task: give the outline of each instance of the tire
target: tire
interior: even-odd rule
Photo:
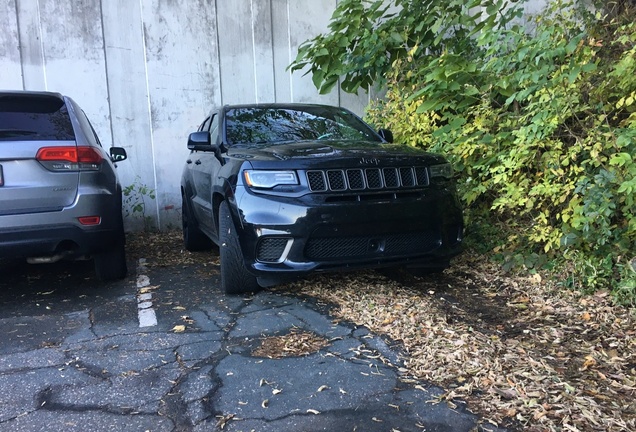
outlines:
[[[94,256],[94,264],[97,277],[103,281],[111,281],[125,278],[127,274],[127,266],[125,248],[125,237],[122,230],[120,239],[111,250]]]
[[[211,241],[195,224],[187,202],[185,196],[182,196],[182,224],[183,240],[185,249],[192,252],[207,250],[211,249],[212,245]]]
[[[219,242],[221,277],[221,290],[227,294],[241,294],[251,292],[258,291],[260,288],[255,277],[249,273],[245,265],[240,247],[236,230],[231,216],[229,206],[225,200],[220,204],[219,213]]]

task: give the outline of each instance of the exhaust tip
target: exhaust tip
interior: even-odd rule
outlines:
[[[73,253],[67,252],[65,253],[61,253],[54,255],[50,256],[34,257],[30,257],[26,259],[27,263],[32,264],[49,264],[57,262],[67,257]]]

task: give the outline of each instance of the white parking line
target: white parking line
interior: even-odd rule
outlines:
[[[145,265],[146,261],[143,257],[139,261],[137,269],[137,285],[138,291],[137,295],[139,327],[146,327],[155,326],[158,324],[155,311],[154,311],[152,303],[152,293],[142,289],[150,286],[150,280],[148,276],[144,274],[146,269]]]

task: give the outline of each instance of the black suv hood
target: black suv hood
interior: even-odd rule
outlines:
[[[374,142],[346,141],[331,141],[320,140],[316,141],[291,142],[272,145],[271,143],[233,146],[228,150],[227,157],[234,159],[241,159],[249,161],[256,167],[262,164],[269,165],[276,162],[283,163],[287,161],[299,166],[312,166],[327,165],[331,166],[374,165],[394,164],[398,163],[413,164],[416,160],[420,163],[427,164],[444,163],[445,159],[441,156],[403,145]]]

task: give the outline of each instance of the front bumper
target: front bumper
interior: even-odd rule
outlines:
[[[238,186],[233,204],[238,235],[247,268],[257,277],[274,277],[299,276],[316,271],[395,266],[436,267],[443,266],[462,250],[463,228],[462,212],[453,190],[444,188],[422,191],[416,196],[387,198],[383,195],[376,200],[325,202],[309,195],[301,199],[258,195]]]

